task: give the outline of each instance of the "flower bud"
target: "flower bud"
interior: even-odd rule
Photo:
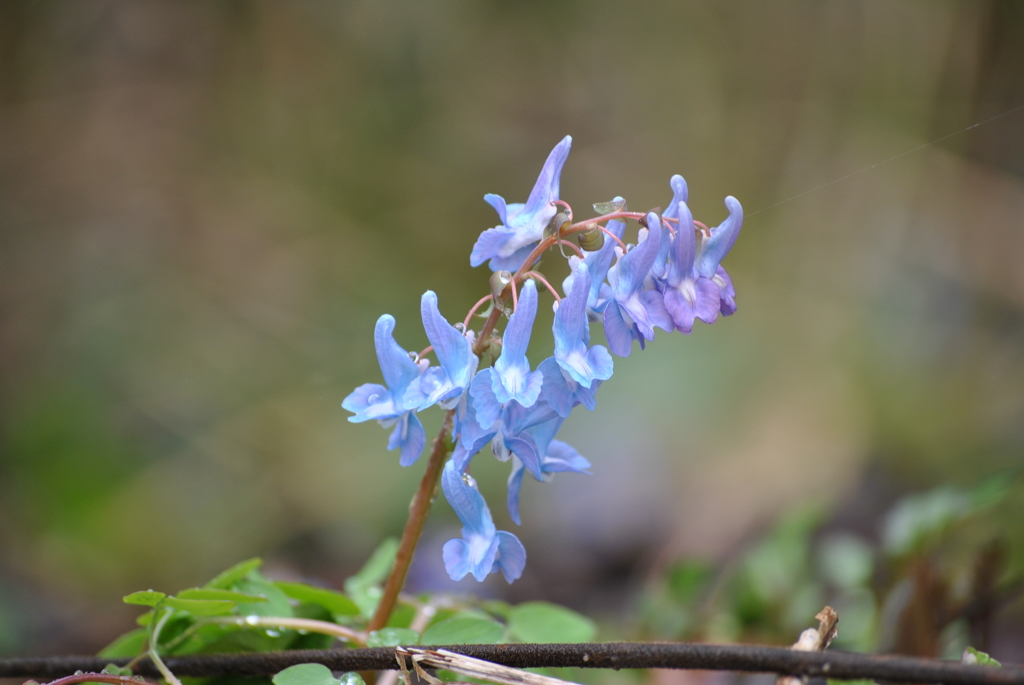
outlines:
[[[604,243],[604,233],[597,224],[589,224],[586,230],[579,233],[577,238],[579,246],[586,251],[592,252],[600,249]]]

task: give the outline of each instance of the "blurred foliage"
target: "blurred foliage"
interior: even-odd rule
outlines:
[[[984,649],[990,641],[994,615],[1024,594],[1024,550],[1005,524],[1014,515],[1013,501],[1024,494],[1022,480],[1003,476],[986,479],[969,491],[948,486],[903,497],[884,514],[876,541],[828,525],[828,514],[821,508],[798,508],[783,517],[754,544],[721,568],[689,559],[672,564],[644,595],[641,606],[641,633],[648,638],[790,644],[823,605],[832,605],[839,613],[839,632],[833,646],[854,651],[878,651],[957,659],[969,644]]]

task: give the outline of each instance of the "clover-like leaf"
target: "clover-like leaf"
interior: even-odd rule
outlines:
[[[509,633],[517,640],[530,643],[567,643],[592,641],[596,633],[596,626],[590,619],[564,607],[545,602],[528,602],[516,606],[511,610],[509,620]]]
[[[337,685],[338,681],[327,667],[321,664],[308,663],[292,666],[281,671],[272,678],[273,685]]]
[[[268,600],[264,597],[231,590],[205,588],[191,588],[178,593],[177,597],[181,599],[198,600],[222,600],[236,602],[265,602]]]
[[[137,591],[123,597],[123,602],[127,604],[154,607],[167,597],[166,593],[150,590],[146,591]]]
[[[359,615],[360,609],[353,600],[341,593],[324,588],[320,588],[299,582],[275,581],[274,585],[292,599],[311,604],[315,604],[325,608],[334,615],[345,616]]]
[[[205,585],[206,588],[223,589],[229,589],[233,586],[240,580],[246,577],[250,572],[259,568],[263,564],[262,559],[258,558],[252,558],[241,562],[220,573]]]
[[[209,616],[226,614],[231,612],[237,604],[233,601],[217,600],[183,599],[175,597],[169,597],[164,600],[164,605],[179,610],[187,612],[195,616]]]
[[[144,628],[138,628],[124,634],[119,637],[100,651],[98,656],[105,658],[120,658],[133,657],[141,653],[146,644],[149,631]]]
[[[494,644],[500,642],[505,632],[505,627],[496,621],[472,616],[461,616],[457,616],[435,623],[426,629],[420,639],[421,644],[430,645],[478,644]]]

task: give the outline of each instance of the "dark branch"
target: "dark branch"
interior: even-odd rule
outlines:
[[[694,669],[776,673],[789,675],[851,679],[869,678],[883,681],[991,685],[1013,684],[1024,685],[1024,668],[1014,667],[993,668],[940,660],[839,652],[803,652],[775,647],[678,643],[600,643],[596,644],[519,644],[446,646],[452,651],[513,667],[568,667],[630,669]],[[214,675],[269,676],[298,663],[321,663],[336,671],[361,671],[393,669],[397,668],[394,648],[368,648],[217,655],[201,655],[164,658],[168,667],[179,676],[210,676]],[[0,677],[58,677],[78,670],[99,671],[111,660],[91,657],[0,658]],[[136,669],[141,675],[158,675],[147,661]]]

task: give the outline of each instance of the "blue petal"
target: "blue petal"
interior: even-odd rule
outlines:
[[[506,203],[503,197],[495,194],[485,194],[484,200],[496,210],[499,216],[502,225],[507,224],[507,212]]]
[[[421,314],[425,331],[443,370],[448,377],[443,381],[436,377],[430,380],[438,382],[430,392],[420,389],[419,396],[427,396],[426,405],[421,404],[417,409],[422,409],[434,402],[441,402],[456,398],[467,388],[479,361],[472,351],[470,342],[463,334],[448,323],[438,310],[436,293],[428,291],[421,297]],[[426,372],[410,385],[425,384]],[[410,405],[408,392],[404,401],[406,406]]]
[[[473,401],[466,404],[465,414],[459,423],[457,443],[452,455],[452,460],[459,471],[464,472],[469,462],[495,435],[498,430],[491,428],[493,421],[483,427],[478,420]]]
[[[696,250],[695,227],[692,214],[685,203],[679,203],[677,212],[679,221],[674,241],[674,247],[671,257],[671,266],[668,277],[669,285],[676,286],[684,279],[695,276],[694,263]]]
[[[542,400],[548,404],[559,416],[565,418],[569,416],[574,405],[574,393],[567,383],[560,366],[555,358],[551,357],[545,360],[538,366],[538,370],[543,374],[544,378],[542,389]]]
[[[375,347],[380,367],[386,384],[389,388],[397,404],[401,404],[402,398],[408,386],[419,374],[419,368],[409,355],[407,351],[397,344],[393,336],[395,325],[395,319],[390,315],[385,314],[378,319],[375,328]]]
[[[729,251],[738,237],[743,222],[743,210],[739,200],[729,195],[725,200],[725,204],[729,211],[729,217],[717,227],[712,229],[710,237],[703,241],[697,261],[697,270],[700,275],[706,278],[713,278],[721,261]]]
[[[562,441],[552,440],[548,448],[543,470],[547,473],[568,472],[586,474],[590,474],[591,463],[581,455],[573,447]]]
[[[630,357],[633,340],[643,339],[635,323],[627,323],[623,316],[619,304],[613,301],[609,303],[604,312],[604,328],[610,351],[614,354],[621,357]]]
[[[535,478],[542,479],[541,456],[538,451],[537,446],[532,436],[527,431],[514,436],[504,436],[504,444],[511,453],[518,457]]]
[[[396,407],[389,390],[383,385],[368,383],[358,387],[344,399],[341,406],[356,415],[349,417],[349,422],[361,422],[369,420],[385,420],[393,418],[399,415],[400,409]]]
[[[507,257],[497,256],[490,260],[489,267],[494,271],[503,271],[516,272],[525,262],[536,246],[536,240],[517,250]]]
[[[517,457],[513,457],[513,467],[508,480],[507,506],[510,517],[517,525],[521,525],[521,521],[519,511],[519,496],[525,471],[524,465]]]
[[[497,399],[493,390],[495,372],[491,367],[478,373],[474,378],[470,387],[470,395],[476,418],[481,427],[488,429],[498,420],[502,410],[502,405]]]
[[[504,531],[498,531],[497,535],[498,549],[497,557],[494,563],[509,584],[521,576],[526,562],[526,552],[522,544],[514,534]]]
[[[523,213],[533,215],[548,211],[551,211],[544,222],[545,226],[557,211],[550,205],[553,200],[559,199],[560,181],[560,174],[569,154],[572,142],[571,136],[566,136],[553,149],[546,160],[528,199]]]
[[[490,538],[494,536],[496,530],[489,511],[483,497],[476,488],[468,485],[454,463],[450,460],[445,466],[442,476],[442,487],[447,500],[464,526],[464,538],[469,534]]]
[[[401,447],[400,466],[409,466],[416,462],[420,456],[426,443],[426,439],[424,427],[416,415],[410,411],[401,416],[389,438],[388,449],[392,450]]]
[[[724,267],[719,266],[712,280],[719,286],[720,292],[720,311],[725,316],[730,316],[737,310],[735,299],[736,291],[729,276]]]
[[[514,399],[525,407],[533,406],[539,396],[543,377],[537,372],[531,373],[526,355],[537,310],[537,295],[536,284],[529,279],[524,285],[517,309],[512,315],[503,338],[502,352],[493,367],[492,388],[498,403],[505,404]]]

